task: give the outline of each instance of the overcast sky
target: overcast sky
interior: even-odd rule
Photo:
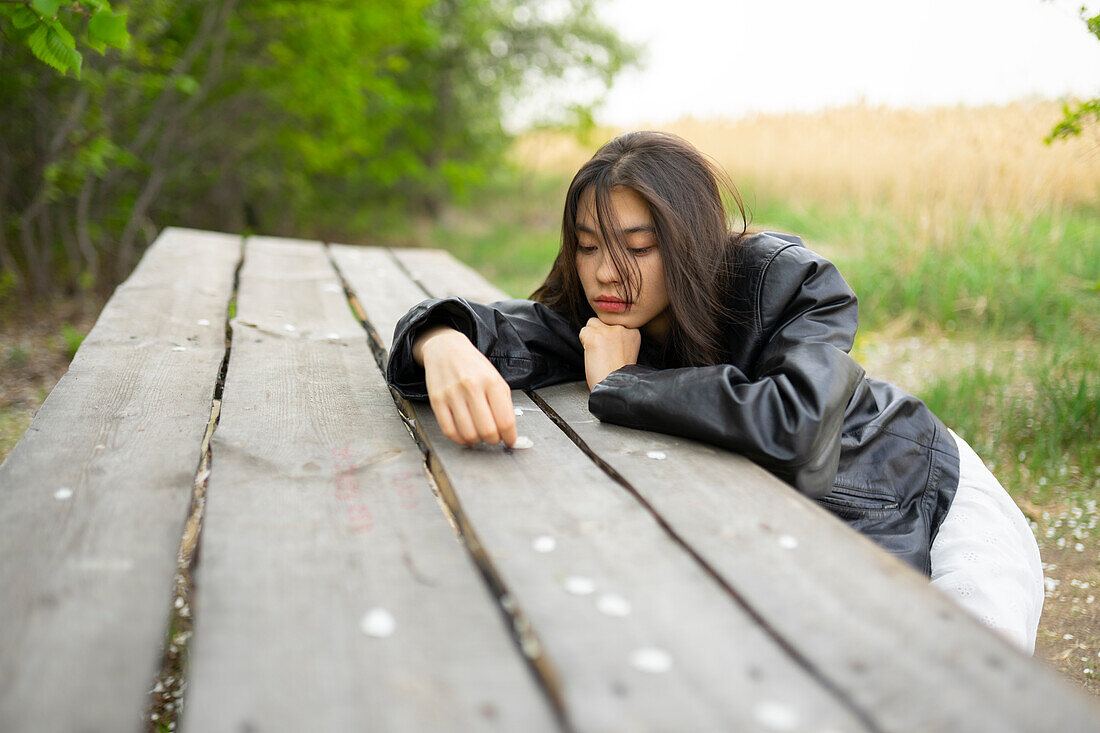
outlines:
[[[1000,103],[1035,96],[1055,99],[1067,94],[1088,97],[1100,95],[1100,41],[1090,35],[1076,12],[1081,0],[925,0],[916,3],[887,0],[606,0],[600,14],[627,39],[641,43],[646,50],[642,69],[621,74],[597,114],[599,122],[620,125],[670,121],[686,115],[735,117],[754,112],[809,110],[855,103],[913,106]],[[538,95],[513,115],[514,122],[575,99],[591,98],[591,91],[578,84],[567,91]],[[1094,14],[1100,2],[1086,3]]]

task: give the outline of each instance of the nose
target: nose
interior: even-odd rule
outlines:
[[[599,282],[608,284],[613,283],[618,283],[620,279],[619,273],[609,254],[605,250],[601,252],[599,265],[596,272],[596,277]]]

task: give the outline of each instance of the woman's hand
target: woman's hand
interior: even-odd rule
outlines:
[[[636,363],[641,343],[641,334],[639,330],[617,325],[609,325],[594,317],[588,320],[587,325],[578,333],[585,353],[585,365],[586,377],[590,390],[612,372],[624,366]]]
[[[426,386],[431,407],[444,435],[458,444],[472,446],[481,441],[490,444],[504,443],[511,447],[517,439],[516,425],[510,388],[495,367],[477,349],[464,334],[445,326],[430,328],[416,338],[413,349],[414,360],[424,366]]]

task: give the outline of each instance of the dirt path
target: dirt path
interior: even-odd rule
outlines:
[[[25,432],[38,408],[67,369],[71,358],[70,348],[66,345],[63,329],[67,323],[75,334],[87,334],[103,305],[102,299],[87,296],[40,306],[33,311],[19,314],[5,314],[0,321],[0,462],[4,459]]]

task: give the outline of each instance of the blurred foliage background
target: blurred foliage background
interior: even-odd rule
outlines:
[[[102,0],[0,4],[0,298],[25,300],[95,288],[106,293],[131,270],[144,246],[168,223],[220,230],[361,240],[389,211],[437,213],[444,202],[465,196],[499,166],[509,138],[501,126],[502,106],[532,85],[556,79],[569,70],[606,85],[636,52],[596,18],[592,0],[547,3],[522,0],[405,0],[381,3],[335,0],[307,4],[275,0],[152,0],[113,10]],[[567,111],[584,120],[584,109]]]

